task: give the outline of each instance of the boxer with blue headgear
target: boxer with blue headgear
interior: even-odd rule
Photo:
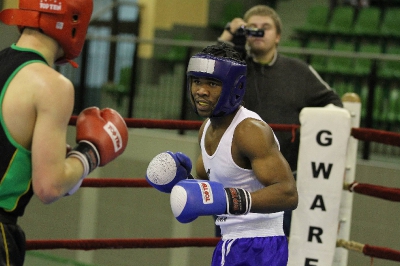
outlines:
[[[210,46],[206,48],[201,52],[191,57],[187,70],[187,84],[190,99],[196,113],[198,113],[193,97],[191,94],[191,78],[195,77],[200,78],[210,78],[222,82],[222,90],[218,101],[210,117],[220,117],[231,113],[239,107],[241,103],[245,92],[246,74],[247,67],[245,61],[243,61],[237,52],[227,45],[222,44],[220,49],[214,46]]]
[[[219,44],[208,47],[191,57],[187,71],[189,97],[196,113],[205,118],[198,135],[201,152],[194,164],[195,178],[191,176],[192,166],[190,158],[182,153],[165,152],[158,155],[151,161],[147,170],[146,179],[157,189],[170,194],[170,202],[173,215],[180,223],[188,223],[200,216],[209,215],[217,215],[216,223],[221,229],[222,237],[214,251],[211,265],[286,265],[288,258],[288,243],[283,231],[283,211],[296,208],[298,201],[297,189],[290,167],[280,152],[278,142],[271,128],[255,113],[242,106],[242,99],[245,92],[246,64],[230,46],[223,44]]]

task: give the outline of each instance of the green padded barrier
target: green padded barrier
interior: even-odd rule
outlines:
[[[184,46],[171,46],[169,50],[167,52],[157,56],[157,59],[160,60],[176,63],[179,62],[185,62],[188,51],[188,47]],[[176,34],[173,38],[174,40],[179,41],[191,41],[193,38],[191,34],[183,33],[179,33],[181,34]]]
[[[327,57],[323,55],[311,55],[310,58],[310,64],[317,72],[321,72],[322,73],[326,71],[327,63]],[[327,50],[329,49],[329,42],[325,40],[310,40],[307,45],[306,48],[310,49]]]
[[[385,91],[383,87],[381,86],[376,86],[374,90],[374,96],[373,105],[372,116],[374,124],[374,127],[379,128],[379,124],[384,123],[387,116],[387,111]],[[366,86],[362,86],[360,93],[360,97],[362,105],[361,114],[361,118],[364,119],[366,115],[368,92],[368,86],[364,85]]]
[[[371,72],[372,65],[373,61],[373,59],[363,58],[356,58],[354,62],[354,68],[353,73],[358,76],[366,76],[370,74]],[[381,53],[382,49],[380,44],[378,44],[362,43],[359,48],[359,52],[364,53],[377,54]]]
[[[396,88],[392,88],[389,94],[388,101],[388,108],[387,117],[386,121],[391,124],[393,124],[400,123],[400,89]]]
[[[330,56],[327,60],[327,65],[326,72],[330,74],[350,75],[353,73],[354,65],[354,59],[349,57]],[[354,44],[351,42],[335,42],[333,45],[332,49],[333,51],[344,52],[354,52],[355,48]]]
[[[352,34],[352,29],[355,10],[352,6],[337,6],[333,11],[332,17],[329,23],[328,24],[328,32],[333,35],[343,35],[348,36]]]
[[[307,12],[306,19],[305,23],[301,26],[299,27],[295,27],[294,30],[300,34],[312,35],[313,34],[326,34],[327,27],[329,16],[329,6],[316,5],[311,7],[310,7]]]
[[[364,85],[364,86],[361,87],[360,94],[359,94],[362,106],[361,113],[361,117],[363,120],[366,116],[367,103],[368,97],[368,87]]]
[[[296,39],[290,39],[279,43],[279,47],[297,48],[301,48],[302,47],[302,43],[300,40]],[[287,52],[280,52],[283,54],[287,56],[292,57],[298,58],[304,60],[306,59],[306,56],[302,54],[291,53]]]
[[[399,79],[400,77],[400,60],[384,60],[379,63],[378,72],[378,77],[382,79]],[[400,45],[391,45],[386,48],[386,53],[384,54],[390,54],[399,56],[400,54]]]
[[[120,79],[119,83],[105,83],[102,87],[101,89],[112,96],[116,98],[117,105],[119,108],[122,104],[122,102],[124,97],[129,96],[130,87],[131,75],[131,71],[132,71],[131,67],[125,67],[120,69]]]
[[[387,38],[400,38],[400,26],[399,28],[400,22],[400,8],[395,7],[391,7],[384,10],[383,19],[380,30],[381,35]]]
[[[354,88],[352,84],[347,82],[341,81],[339,82],[335,82],[332,87],[341,98],[345,93],[349,92],[353,92],[354,90]]]
[[[221,15],[215,23],[211,23],[210,26],[217,29],[222,30],[228,22],[237,17],[242,18],[246,10],[245,11],[244,1],[225,1],[227,2],[225,5],[223,9],[223,13]]]
[[[380,86],[376,86],[374,91],[374,95],[373,114],[373,119],[376,124],[376,122],[380,123],[385,122],[385,119],[387,115],[387,107],[386,105],[384,88]]]
[[[380,8],[376,7],[367,7],[360,9],[360,10],[354,25],[353,32],[354,35],[361,37],[375,37],[379,35],[381,11]]]

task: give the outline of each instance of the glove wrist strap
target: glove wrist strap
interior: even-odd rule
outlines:
[[[100,160],[100,156],[95,146],[91,143],[87,141],[80,141],[78,145],[72,150],[67,154],[67,157],[74,157],[78,159],[82,162],[84,169],[84,171],[81,180],[85,177],[97,167],[98,167]]]
[[[225,188],[225,190],[227,198],[227,214],[237,215],[246,214],[250,211],[252,202],[250,193],[247,191],[243,189],[237,188]]]

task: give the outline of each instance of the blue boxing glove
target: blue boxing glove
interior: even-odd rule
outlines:
[[[159,154],[152,159],[148,166],[146,173],[146,179],[152,186],[160,191],[167,193],[170,193],[174,185],[180,181],[189,178],[193,178],[191,175],[192,163],[189,157],[184,154],[180,152],[175,153],[168,151]]]
[[[243,189],[237,188],[224,188],[222,184],[217,182],[201,180],[182,180],[173,187],[170,197],[171,208],[174,215],[179,222],[186,223],[193,221],[199,216],[212,215],[231,214],[235,215],[246,214],[251,210],[251,196],[249,192]]]

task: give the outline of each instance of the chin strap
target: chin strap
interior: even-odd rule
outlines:
[[[75,61],[69,60],[68,59],[68,63],[70,63],[73,68],[78,68],[79,66]]]
[[[78,68],[79,66],[79,64],[74,61],[69,59],[62,58],[58,60],[55,63],[58,65],[60,65],[68,63],[74,68]]]

